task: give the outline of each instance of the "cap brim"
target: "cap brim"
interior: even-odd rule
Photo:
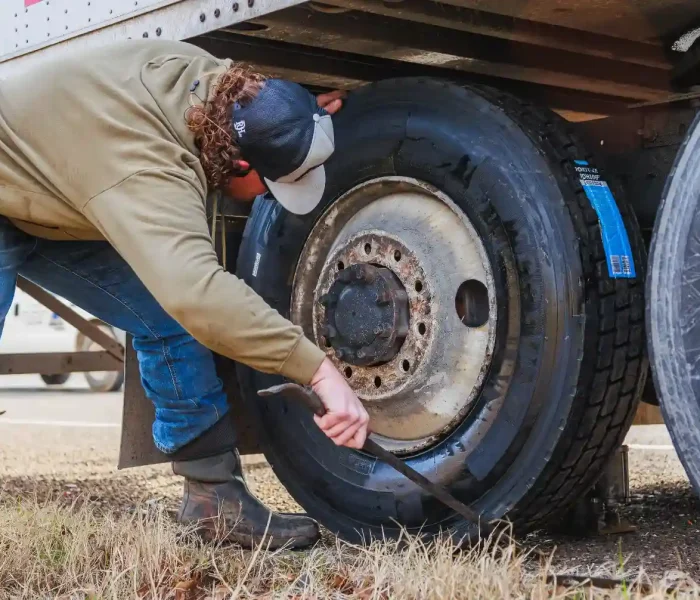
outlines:
[[[326,182],[325,166],[321,165],[311,170],[298,180],[291,183],[273,182],[265,178],[265,183],[276,200],[288,211],[297,214],[304,215],[309,213],[318,206],[324,194]]]

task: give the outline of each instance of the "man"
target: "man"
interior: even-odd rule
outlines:
[[[138,40],[77,52],[59,61],[48,61],[0,83],[0,329],[10,306],[18,273],[113,325],[133,334],[145,392],[155,404],[154,440],[157,447],[172,457],[173,471],[186,479],[179,521],[199,524],[211,534],[223,515],[230,540],[250,547],[264,539],[271,547],[311,545],[318,537],[318,525],[306,516],[274,515],[250,494],[244,482],[226,397],[215,372],[212,350],[264,372],[277,373],[314,388],[329,412],[315,422],[336,444],[360,448],[367,434],[368,414],[324,353],[242,282],[219,266],[207,220],[207,196],[220,189],[238,201],[250,201],[268,190],[288,211],[305,214],[318,205],[326,185],[323,164],[335,149],[331,115],[341,107],[341,94],[334,93],[316,98],[291,81],[271,80],[229,60],[220,60],[194,46],[179,42]]]

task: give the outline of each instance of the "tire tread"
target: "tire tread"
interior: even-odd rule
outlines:
[[[540,109],[499,90],[476,86],[472,88],[506,113],[541,147],[551,164],[559,165],[560,181],[567,208],[579,240],[579,249],[586,282],[587,301],[597,306],[597,324],[587,320],[585,335],[588,344],[592,335],[597,350],[593,367],[582,366],[571,416],[544,473],[511,515],[516,527],[528,530],[559,516],[594,485],[600,474],[600,467],[621,444],[632,423],[646,380],[648,368],[644,330],[644,278],[645,258],[644,243],[634,215],[617,184],[606,176],[626,225],[633,250],[637,277],[633,279],[609,279],[598,217],[582,188],[571,159],[581,158],[595,164],[595,160],[568,128],[566,122],[546,109]]]

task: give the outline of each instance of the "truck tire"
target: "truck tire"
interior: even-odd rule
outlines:
[[[441,483],[487,518],[509,518],[520,531],[531,530],[560,513],[592,485],[630,427],[646,377],[643,285],[645,254],[637,223],[621,195],[616,196],[630,242],[637,276],[631,279],[609,277],[598,217],[581,186],[574,160],[594,160],[566,130],[565,123],[555,115],[497,91],[479,87],[465,88],[426,78],[407,78],[376,83],[352,94],[335,118],[336,152],[326,166],[328,183],[322,203],[311,215],[292,215],[267,196],[256,199],[239,255],[237,273],[273,307],[300,325],[346,375],[370,411],[373,436],[428,477]],[[359,452],[334,446],[315,425],[310,415],[287,399],[261,400],[255,391],[282,382],[282,378],[238,365],[243,397],[258,418],[266,455],[277,476],[302,507],[333,532],[351,541],[400,534],[399,522],[410,531],[431,535],[444,530],[473,537],[478,531],[388,467]],[[382,305],[397,328],[375,327]],[[395,342],[379,365],[366,365]],[[409,310],[409,327],[400,328],[403,310]],[[378,285],[394,291],[383,297]]]
[[[119,371],[87,372],[83,373],[92,392],[98,392],[102,393],[119,391],[124,383],[124,369]],[[79,331],[76,336],[75,346],[75,350],[79,352],[90,351],[103,351],[101,346]],[[117,340],[114,328],[98,319],[94,318],[89,321],[94,325],[98,326],[102,331]]]
[[[50,385],[62,385],[67,382],[70,377],[70,373],[63,373],[61,374],[42,374],[40,375],[45,384]]]
[[[651,242],[647,288],[647,325],[653,378],[663,417],[676,450],[696,493],[700,494],[700,383],[698,376],[700,337],[700,324],[698,317],[700,302],[700,116],[697,116],[678,152],[666,184],[661,204],[658,210]]]

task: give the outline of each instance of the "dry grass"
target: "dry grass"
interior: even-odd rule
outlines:
[[[431,600],[454,599],[575,599],[700,598],[700,589],[689,583],[681,592],[666,594],[667,582],[647,583],[643,592],[631,581],[626,589],[556,588],[546,583],[547,562],[516,550],[515,544],[492,541],[475,550],[457,552],[449,539],[427,545],[412,538],[360,547],[342,543],[322,545],[306,552],[245,552],[234,547],[206,544],[173,523],[161,509],[150,509],[135,515],[96,512],[88,507],[25,502],[0,505],[0,598],[44,599],[125,599],[222,600],[230,598],[287,599],[355,599],[359,600],[420,599]]]

